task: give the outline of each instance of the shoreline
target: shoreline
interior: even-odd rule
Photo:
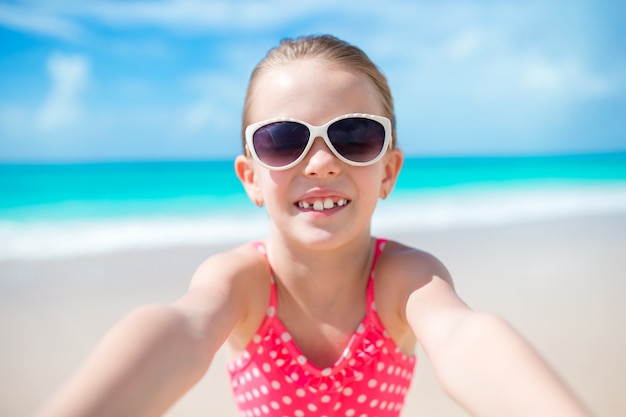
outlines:
[[[231,245],[265,236],[269,231],[265,212],[255,207],[243,198],[236,208],[225,200],[213,205],[199,205],[187,199],[121,202],[117,201],[71,202],[22,208],[22,216],[13,217],[0,208],[0,261],[32,261],[76,258],[140,250],[160,250],[169,248]],[[540,184],[529,181],[520,183],[510,182],[505,186],[487,182],[469,186],[461,184],[444,189],[424,189],[408,192],[399,189],[393,199],[381,201],[372,219],[372,229],[375,235],[405,234],[418,235],[476,228],[506,227],[524,223],[533,223],[602,216],[612,217],[626,214],[626,181],[579,181],[571,183],[556,183],[547,180]],[[110,204],[121,204],[117,209],[107,208]],[[93,216],[81,215],[81,208]],[[115,215],[119,211],[125,215]]]
[[[626,257],[623,252],[626,247],[626,213],[607,216],[590,216],[535,222],[405,233],[389,233],[386,237],[433,252],[450,269],[460,296],[476,310],[493,312],[507,319],[532,343],[597,416],[619,417],[626,406],[621,390],[626,383],[626,336],[623,331],[626,315],[622,294],[626,294]],[[113,324],[135,307],[147,303],[169,303],[185,292],[192,273],[205,257],[224,249],[224,245],[198,245],[170,248],[125,251],[69,258],[25,261],[16,260],[0,261],[0,330],[3,334],[0,359],[1,379],[6,388],[0,395],[0,415],[29,415],[69,376]],[[226,355],[220,350],[205,378],[168,413],[168,417],[206,415],[237,416],[225,371]],[[426,357],[419,351],[417,372],[403,415],[468,416],[441,393]]]

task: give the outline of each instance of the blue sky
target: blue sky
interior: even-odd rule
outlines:
[[[395,99],[400,146],[410,155],[460,155],[539,154],[626,151],[626,7],[622,1],[528,1],[524,2],[398,1],[221,0],[113,1],[109,0],[0,1],[0,161],[189,160],[232,157],[240,151],[240,118],[245,87],[252,68],[281,38],[314,33],[331,33],[363,48],[388,76]]]

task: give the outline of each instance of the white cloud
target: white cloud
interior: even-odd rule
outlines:
[[[84,34],[80,26],[68,19],[57,14],[44,9],[40,9],[35,5],[27,7],[4,4],[0,4],[0,25],[5,26],[24,31],[74,41],[79,40]]]
[[[233,74],[209,73],[190,75],[183,83],[183,87],[197,98],[183,109],[182,123],[185,128],[191,131],[201,131],[208,128],[229,129],[237,128],[239,121],[239,112],[234,112],[233,108],[240,107],[244,98],[234,92],[243,91],[241,87],[245,81]]]
[[[564,96],[577,95],[602,95],[611,91],[613,86],[610,80],[592,73],[581,64],[576,62],[558,61],[556,62],[541,58],[539,59],[532,59],[528,61],[521,75],[523,84],[528,90],[545,95],[560,95]]]
[[[427,7],[416,8],[420,24],[408,26],[402,34],[406,40],[399,43],[397,31],[391,29],[383,32],[384,43],[378,42],[374,51],[390,63],[390,81],[406,85],[404,90],[414,92],[413,96],[435,100],[453,100],[466,103],[477,102],[491,103],[497,113],[498,108],[524,107],[528,106],[540,112],[544,100],[550,100],[545,105],[551,106],[555,103],[566,105],[589,98],[618,93],[623,87],[623,81],[609,68],[599,66],[590,61],[593,51],[589,50],[589,43],[579,42],[578,34],[560,26],[560,21],[550,22],[551,27],[548,31],[542,25],[558,12],[553,5],[536,3],[502,6],[479,4],[465,5],[444,2],[431,4]],[[574,11],[564,11],[569,22],[583,19]]]
[[[90,66],[89,62],[85,57],[78,55],[72,55],[52,54],[47,61],[47,70],[52,82],[50,92],[39,111],[37,120],[39,129],[49,131],[69,127],[76,124],[79,120],[81,112],[80,97],[86,87],[89,77]]]
[[[216,127],[220,127],[232,120],[231,112],[223,107],[219,107],[211,100],[206,98],[202,98],[186,108],[183,114],[182,121],[185,128],[191,131],[200,131],[211,126]]]
[[[449,56],[453,60],[462,60],[470,58],[479,52],[484,43],[484,36],[479,30],[471,29],[460,34],[450,41],[443,49],[445,54]]]
[[[273,28],[273,25],[291,21],[295,18],[308,16],[312,12],[317,12],[326,5],[333,6],[330,0],[314,2],[295,2],[288,0],[276,0],[268,2],[220,0],[222,1],[172,0],[155,2],[143,1],[130,1],[120,2],[103,0],[84,2],[62,1],[57,3],[59,12],[70,15],[90,17],[113,26],[134,25],[150,25],[185,31],[193,30],[205,32],[215,30],[254,30],[262,27]]]
[[[312,16],[330,13],[339,16],[382,16],[383,11],[378,2],[350,2],[340,3],[330,0],[305,1],[275,0],[261,2],[254,0],[219,0],[211,1],[189,0],[141,1],[121,1],[99,0],[80,2],[69,0],[52,0],[44,3],[6,7],[13,19],[6,19],[7,24],[12,20],[26,22],[19,25],[22,29],[37,25],[38,20],[46,20],[45,30],[57,35],[61,34],[63,29],[74,38],[82,29],[76,22],[72,23],[71,19],[89,18],[106,25],[115,27],[126,26],[153,26],[186,32],[191,31],[200,32],[229,31],[250,32],[262,29],[274,31],[295,21],[308,19]],[[412,5],[390,3],[385,5],[384,14],[395,19]]]

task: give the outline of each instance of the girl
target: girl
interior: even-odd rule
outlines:
[[[197,271],[186,294],[172,305],[140,307],[114,328],[70,382],[39,416],[160,416],[203,376],[217,350],[226,342],[232,359],[229,368],[235,400],[242,416],[399,416],[414,371],[416,346],[418,342],[431,360],[444,390],[474,416],[586,416],[590,415],[526,342],[500,318],[470,310],[456,295],[448,270],[432,255],[397,243],[371,237],[370,222],[378,199],[390,195],[403,162],[402,152],[396,147],[392,98],[385,77],[361,50],[331,36],[316,36],[283,41],[254,69],[247,92],[243,118],[243,154],[235,159],[235,170],[252,202],[266,208],[271,228],[268,238],[210,257]]]

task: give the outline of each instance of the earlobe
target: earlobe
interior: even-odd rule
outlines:
[[[234,168],[237,176],[241,182],[250,200],[258,207],[262,207],[264,203],[264,200],[258,183],[254,165],[251,159],[243,155],[239,155],[235,160]]]
[[[382,199],[386,199],[394,188],[398,176],[404,160],[403,152],[396,148],[389,151],[385,158],[383,177],[381,184],[379,196]]]

